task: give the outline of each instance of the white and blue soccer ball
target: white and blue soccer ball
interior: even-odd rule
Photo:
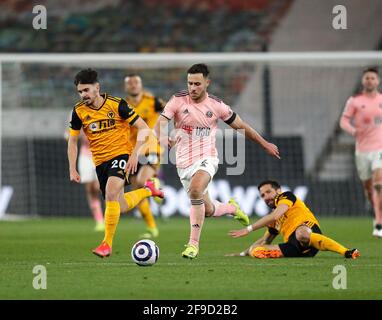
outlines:
[[[155,242],[151,240],[147,239],[144,239],[137,241],[132,248],[131,253],[132,258],[135,263],[140,266],[150,266],[156,263],[159,257],[159,249]]]

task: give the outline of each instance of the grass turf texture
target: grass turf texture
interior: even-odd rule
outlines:
[[[356,260],[345,259],[337,254],[329,252],[319,252],[315,258],[258,259],[235,257],[224,257],[225,253],[241,251],[263,233],[258,231],[244,238],[234,239],[227,236],[227,231],[242,227],[230,218],[207,219],[203,228],[200,256],[195,260],[187,260],[180,256],[188,236],[190,222],[186,219],[159,220],[160,236],[156,241],[160,249],[160,259],[153,267],[140,267],[133,263],[130,256],[130,251],[139,234],[145,230],[142,220],[127,218],[121,219],[114,242],[112,258],[101,259],[91,254],[91,250],[102,240],[103,234],[93,232],[93,222],[89,219],[47,219],[18,222],[0,222],[1,259],[0,264],[0,299],[270,299],[382,299],[382,283],[379,278],[382,267],[382,240],[371,237],[371,219],[359,218],[332,218],[320,219],[323,233],[346,246],[359,248],[362,256]],[[35,290],[32,286],[33,276],[32,270],[35,265],[44,265],[47,269],[47,290]],[[332,269],[337,265],[345,265],[347,272],[347,290],[335,290],[331,284],[335,276]],[[276,244],[282,240],[277,237]]]

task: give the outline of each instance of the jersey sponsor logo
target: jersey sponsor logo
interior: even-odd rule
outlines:
[[[193,127],[188,125],[184,125],[183,124],[182,129],[188,133],[188,134],[192,134],[193,128]]]
[[[378,116],[374,118],[374,124],[376,125],[380,125],[382,122],[382,116]]]
[[[210,134],[211,128],[207,127],[197,127],[196,130],[196,135],[202,137],[209,136]]]
[[[92,123],[89,125],[90,131],[91,129],[92,133],[99,133],[103,131],[107,131],[108,130],[113,129],[116,127],[114,119],[104,119]]]

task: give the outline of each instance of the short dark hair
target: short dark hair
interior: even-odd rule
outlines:
[[[98,75],[96,71],[90,68],[82,70],[81,71],[77,73],[74,80],[74,84],[77,86],[79,84],[93,84],[98,82]]]
[[[261,187],[265,185],[269,184],[273,187],[271,188],[277,189],[281,189],[281,188],[280,184],[276,181],[272,180],[265,180],[261,182],[258,186],[258,190],[260,190]]]
[[[133,77],[139,77],[141,76],[137,73],[129,73],[126,77],[130,78]]]
[[[210,72],[207,65],[202,63],[198,64],[195,64],[190,67],[187,72],[189,74],[193,74],[202,73],[204,78],[206,78],[208,77]]]
[[[378,75],[379,77],[379,72],[377,67],[366,67],[368,68],[364,69],[362,75],[366,74],[364,73],[372,72]]]

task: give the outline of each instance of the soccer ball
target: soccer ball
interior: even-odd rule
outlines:
[[[132,246],[131,255],[133,260],[137,265],[142,266],[150,266],[156,263],[159,257],[159,249],[157,245],[156,245],[154,241],[147,239],[142,239],[135,243],[133,247]]]

